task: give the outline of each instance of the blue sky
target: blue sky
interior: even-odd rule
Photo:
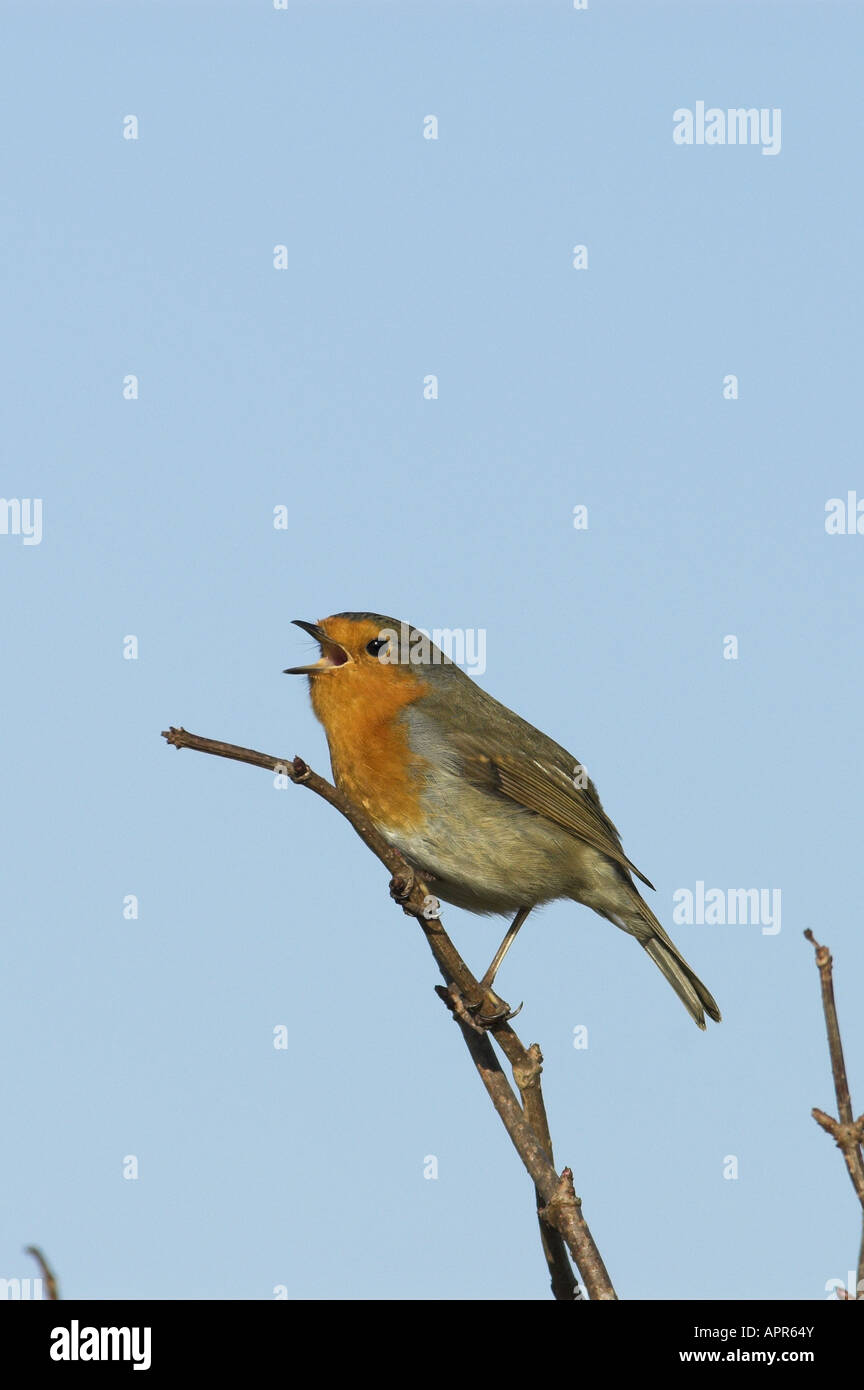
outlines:
[[[862,535],[825,532],[826,502],[864,488],[860,456],[860,7],[838,4],[411,4],[30,4],[7,4],[2,66],[3,497],[43,500],[41,543],[0,534],[4,692],[3,1154],[0,1160],[0,1276],[34,1273],[20,1247],[41,1243],[69,1296],[269,1299],[279,1285],[293,1298],[546,1298],[529,1183],[432,988],[439,977],[418,928],[389,905],[386,873],[329,807],[257,770],[164,747],[168,724],[329,767],[303,684],[280,674],[311,650],[290,620],[358,609],[487,634],[483,687],[570,749],[589,769],[633,859],[658,887],[651,904],[721,1004],[725,1022],[701,1035],[643,951],[585,908],[562,902],[532,915],[499,976],[526,1042],[539,1040],[557,1161],[572,1165],[584,1210],[622,1298],[820,1298],[858,1253],[858,1208],[839,1155],[808,1112],[835,1108],[808,927],[832,946],[854,1103],[864,1106],[860,915]],[[673,143],[673,112],[697,105],[782,110],[782,150]],[[783,926],[671,924],[675,892],[706,888],[780,890]],[[502,924],[451,909],[444,919],[471,966],[485,968]]]

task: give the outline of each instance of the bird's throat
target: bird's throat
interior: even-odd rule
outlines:
[[[396,831],[421,828],[426,818],[420,801],[427,761],[412,750],[406,726],[399,716],[403,709],[426,693],[425,681],[403,679],[383,665],[380,674],[345,667],[310,678],[312,706],[327,735],[334,777],[338,788],[381,829]]]

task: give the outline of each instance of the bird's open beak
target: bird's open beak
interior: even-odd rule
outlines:
[[[328,637],[319,625],[302,620],[292,620],[293,623],[307,632],[322,646],[322,656],[317,662],[292,668],[288,668],[282,673],[289,674],[312,674],[337,667],[346,663],[350,658],[343,647]]]

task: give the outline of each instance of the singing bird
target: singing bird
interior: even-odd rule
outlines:
[[[497,969],[530,911],[539,904],[563,898],[582,903],[635,938],[661,970],[699,1027],[705,1029],[705,1014],[719,1023],[721,1017],[716,1001],[680,953],[636,888],[633,875],[650,888],[654,887],[624,853],[619,833],[603,810],[597,791],[576,757],[484,691],[418,629],[392,618],[368,612],[347,612],[314,623],[293,620],[320,644],[321,659],[285,672],[308,675],[313,710],[326,731],[335,783],[349,801],[364,811],[384,838],[420,873],[433,876],[435,896],[476,913],[516,915],[480,985],[493,1002],[480,1012],[487,1023],[508,1009],[491,990]]]

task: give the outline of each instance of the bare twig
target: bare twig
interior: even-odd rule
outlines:
[[[543,1058],[539,1045],[533,1042],[527,1050],[527,1063],[514,1061],[512,1065],[513,1075],[519,1089],[523,1109],[530,1125],[543,1146],[550,1163],[554,1165],[554,1156],[540,1080]],[[545,1218],[545,1203],[541,1193],[535,1189],[538,1203],[538,1217],[542,1245],[549,1269],[551,1286],[555,1298],[560,1301],[581,1300],[582,1294],[572,1272],[563,1237]]]
[[[25,1248],[25,1252],[33,1257],[39,1266],[44,1280],[48,1301],[59,1301],[59,1289],[57,1279],[40,1248],[35,1246],[29,1246]]]
[[[459,1023],[471,1056],[516,1149],[535,1185],[545,1253],[556,1299],[573,1301],[580,1296],[564,1247],[569,1250],[592,1300],[615,1300],[616,1294],[574,1192],[570,1169],[556,1173],[540,1080],[542,1057],[536,1043],[526,1049],[508,1022],[499,1019],[488,1028],[510,1063],[522,1098],[521,1106],[502,1072],[486,1032],[477,1030],[475,1019],[464,1002],[480,999],[480,986],[453,945],[438,916],[438,904],[425,883],[397,850],[387,843],[366,816],[300,758],[282,759],[246,748],[206,738],[172,727],[161,735],[175,748],[189,748],[279,772],[322,797],[349,821],[367,846],[391,872],[391,893],[406,912],[418,921],[448,986],[441,993]]]
[[[591,1298],[597,1300],[613,1300],[617,1298],[604,1263],[581,1211],[581,1200],[574,1193],[571,1170],[567,1168],[558,1176],[549,1158],[547,1149],[527,1120],[498,1062],[487,1035],[478,1033],[457,989],[452,984],[447,988],[437,987],[437,991],[452,1010],[481,1079],[525,1167],[534,1182],[540,1205],[541,1230],[544,1224],[565,1243],[575,1262]],[[557,1246],[552,1240],[547,1255],[555,1296],[563,1301],[574,1301],[577,1295],[562,1274]]]
[[[818,1108],[814,1108],[811,1113],[818,1124],[833,1137],[844,1158],[852,1183],[862,1207],[862,1236],[858,1259],[857,1282],[858,1298],[864,1298],[864,1152],[864,1114],[854,1120],[833,986],[833,962],[829,947],[818,944],[811,930],[807,929],[804,933],[806,939],[814,946],[816,962],[820,975],[821,992],[839,1119],[835,1119]]]

